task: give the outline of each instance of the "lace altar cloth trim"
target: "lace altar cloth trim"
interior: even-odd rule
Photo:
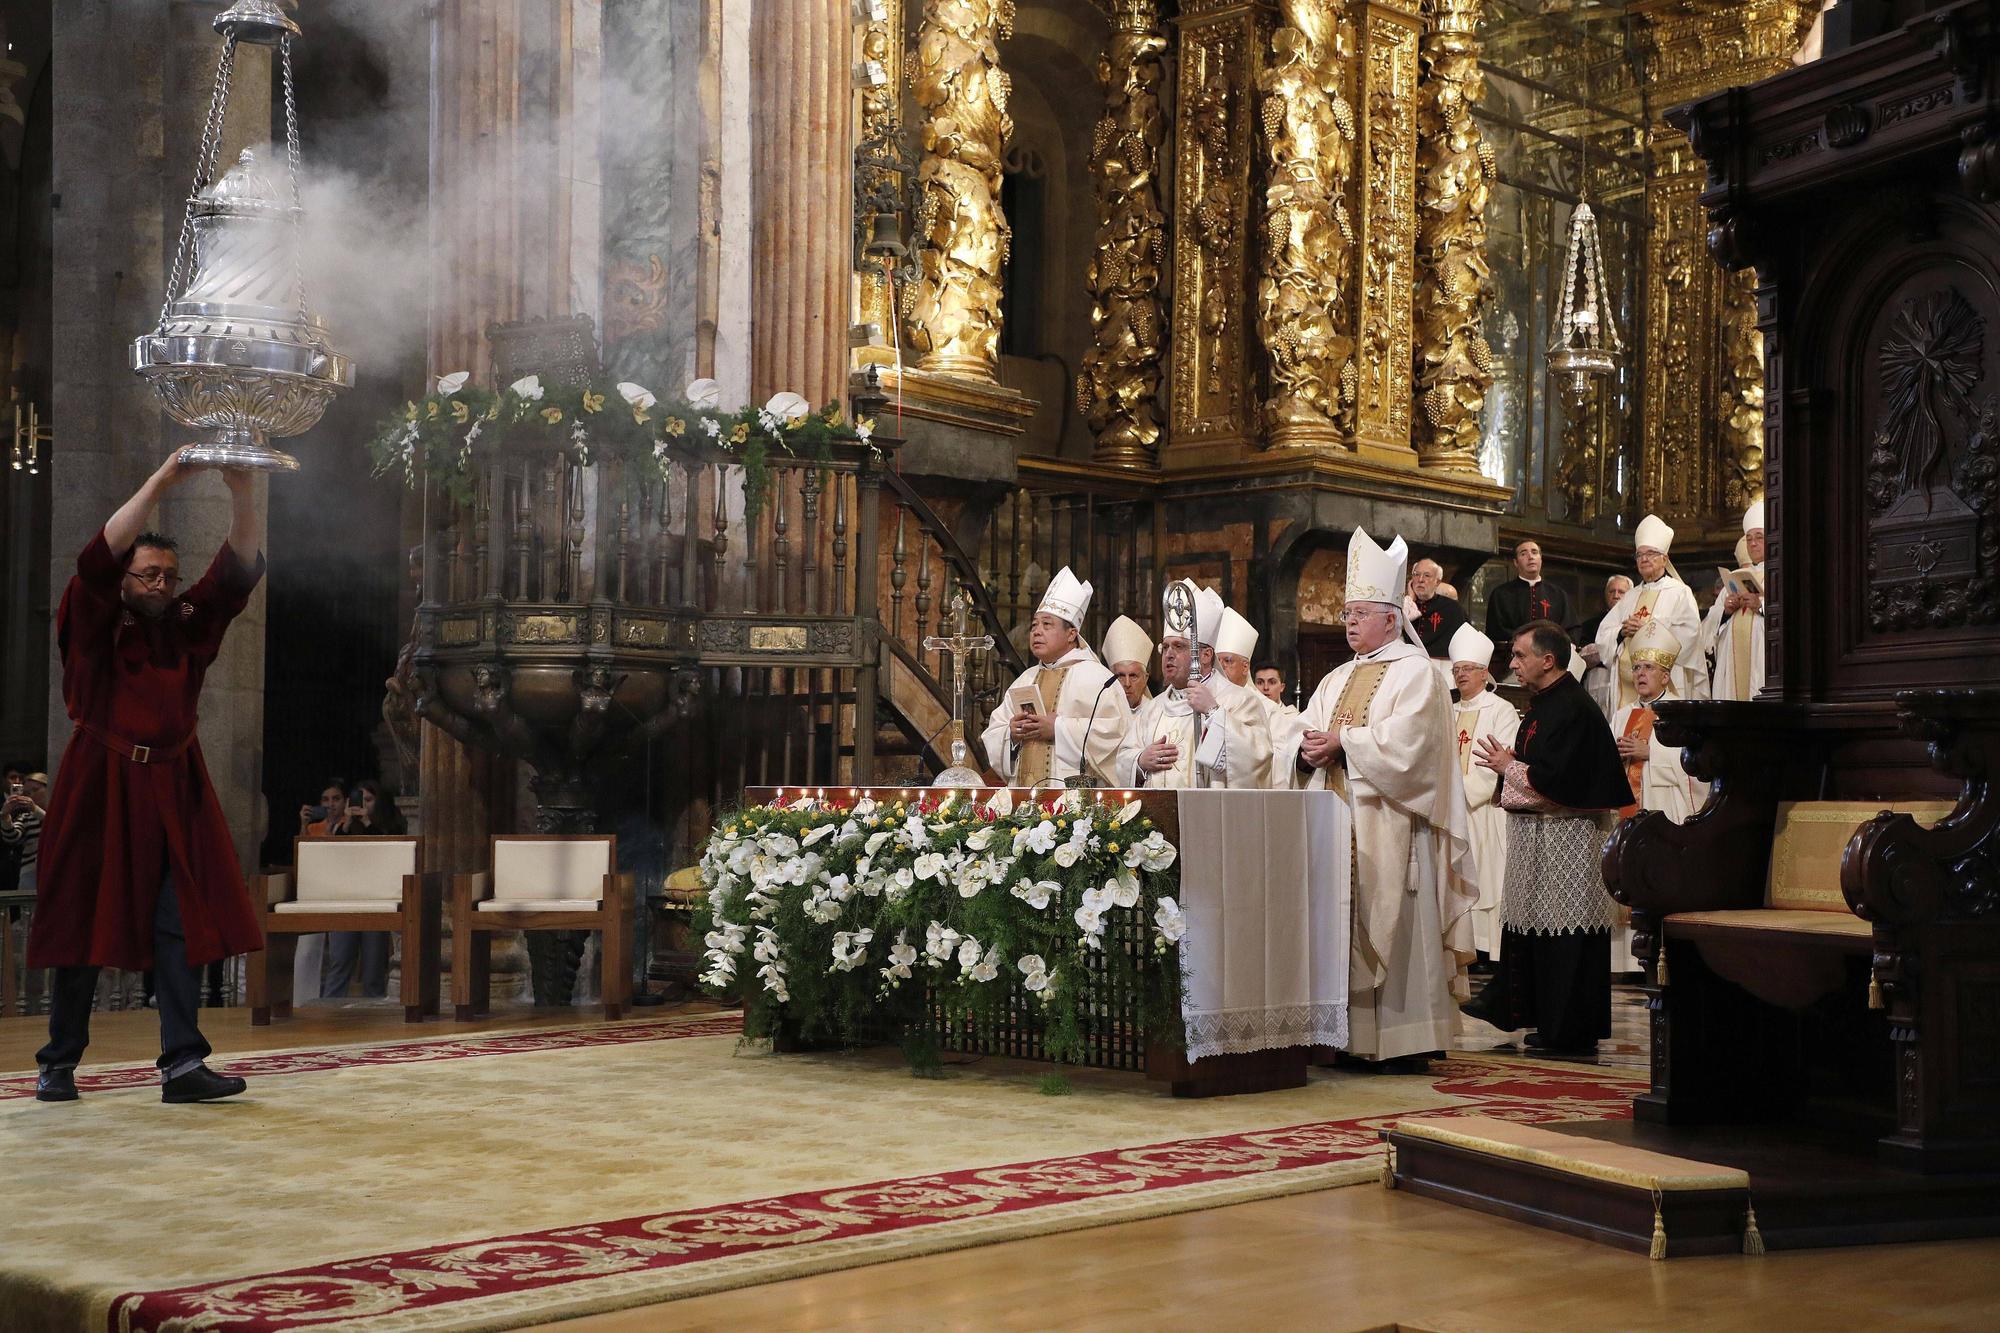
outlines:
[[[1538,816],[1510,813],[1508,820],[1508,850],[1501,910],[1502,925],[1521,934],[1602,931],[1617,925],[1617,905],[1603,886],[1600,865],[1604,828],[1598,816]]]
[[[1348,1039],[1348,1008],[1345,1002],[1260,1009],[1227,1010],[1185,1014],[1187,1057],[1190,1061],[1210,1056],[1317,1045],[1344,1048]]]

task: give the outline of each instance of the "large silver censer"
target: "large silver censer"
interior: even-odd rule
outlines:
[[[323,325],[307,304],[304,286],[297,122],[290,53],[297,26],[274,0],[239,0],[214,21],[225,40],[195,178],[158,326],[132,343],[132,368],[150,383],[170,415],[183,425],[214,432],[209,438],[181,448],[181,460],[192,465],[294,472],[298,461],[270,445],[270,440],[298,435],[317,423],[336,393],[354,384],[353,362],[330,347]],[[282,188],[249,149],[218,179],[213,178],[238,41],[277,46],[282,73],[287,135]]]

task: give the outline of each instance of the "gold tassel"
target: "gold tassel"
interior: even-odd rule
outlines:
[[[1669,985],[1668,957],[1667,950],[1664,940],[1662,940],[1657,953],[1656,974],[1656,985],[1663,988]]]
[[[1885,998],[1879,978],[1871,971],[1868,993],[1868,1007],[1872,1010],[1882,1010],[1886,1008]]]
[[[1649,1259],[1655,1261],[1665,1260],[1667,1249],[1667,1240],[1661,1208],[1662,1197],[1659,1191],[1654,1190],[1654,1206],[1653,1231],[1649,1251]]]
[[[1385,1188],[1393,1190],[1397,1188],[1397,1183],[1394,1165],[1394,1147],[1385,1137],[1384,1144],[1385,1149],[1384,1162],[1382,1170],[1382,1183]]]
[[[1747,1256],[1761,1256],[1765,1254],[1765,1243],[1758,1228],[1754,1207],[1754,1201],[1749,1201],[1747,1195],[1745,1225],[1742,1242],[1742,1253]]]

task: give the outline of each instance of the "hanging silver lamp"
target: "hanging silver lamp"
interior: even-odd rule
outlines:
[[[1593,210],[1587,202],[1578,201],[1570,219],[1563,280],[1557,292],[1557,308],[1546,362],[1551,376],[1571,375],[1573,391],[1583,394],[1593,377],[1608,375],[1616,370],[1624,347],[1610,313],[1601,244]]]
[[[297,460],[270,446],[270,439],[298,435],[316,424],[337,392],[353,386],[354,364],[329,346],[324,326],[307,304],[303,268],[298,126],[290,47],[300,29],[289,13],[298,0],[236,0],[213,24],[224,39],[196,170],[158,324],[132,344],[132,367],[151,384],[170,415],[183,425],[210,430],[213,436],[181,449],[184,464],[277,471],[296,471]],[[240,42],[277,47],[287,121],[283,184],[247,149],[219,180],[215,176],[236,51]]]

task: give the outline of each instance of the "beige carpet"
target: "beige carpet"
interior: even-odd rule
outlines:
[[[378,1048],[340,1048],[273,1060],[239,1101],[200,1107],[163,1106],[150,1086],[89,1094],[72,1106],[0,1099],[0,1157],[8,1166],[8,1208],[0,1220],[0,1328],[403,1329],[502,1327],[944,1248],[1376,1178],[1373,1120],[1443,1107],[1536,1119],[1618,1113],[1631,1082],[1602,1073],[1460,1058],[1428,1076],[1386,1078],[1321,1072],[1306,1089],[1249,1097],[1179,1102],[1131,1075],[1077,1075],[1072,1096],[1041,1095],[1042,1066],[993,1061],[948,1068],[941,1079],[912,1078],[892,1052],[779,1057],[743,1048],[703,1018],[596,1029],[524,1039],[473,1038],[382,1063]]]

